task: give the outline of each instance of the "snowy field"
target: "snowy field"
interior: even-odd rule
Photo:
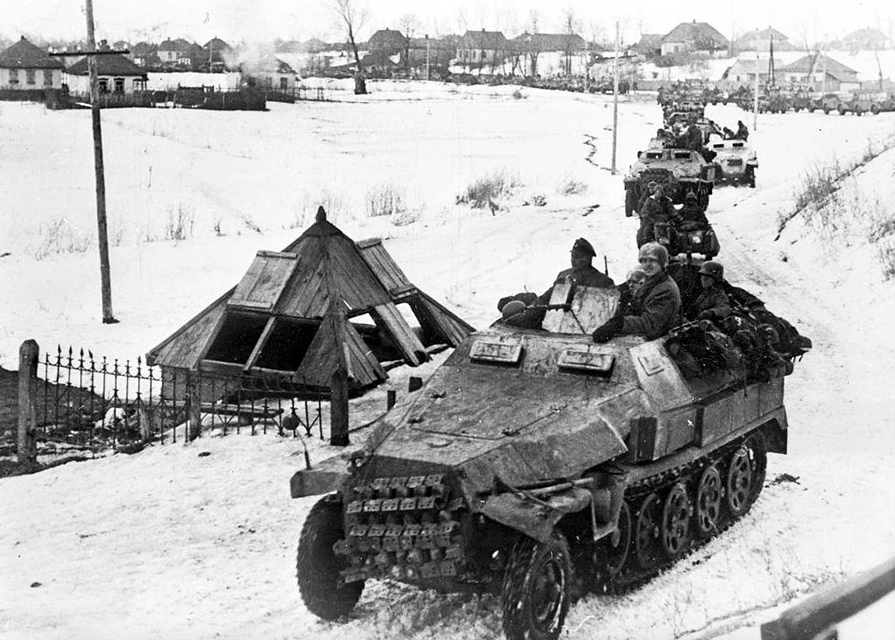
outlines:
[[[610,174],[612,107],[607,97],[502,87],[445,90],[434,83],[418,93],[384,90],[353,102],[272,104],[268,113],[222,113],[187,110],[108,110],[103,113],[115,325],[101,325],[89,111],[49,112],[39,105],[0,103],[0,364],[14,370],[21,341],[33,337],[44,349],[69,344],[111,357],[134,358],[159,342],[240,278],[258,249],[281,249],[301,233],[322,203],[335,224],[355,240],[379,235],[412,281],[479,328],[494,320],[496,298],[525,288],[541,292],[566,265],[572,240],[585,235],[605,257],[617,282],[636,261],[635,218],[624,218],[621,174],[662,121],[653,95],[628,95],[619,107],[618,175]],[[756,188],[718,188],[707,212],[719,236],[728,280],[747,288],[813,339],[815,347],[786,380],[790,435],[788,456],[771,455],[764,492],[749,514],[731,529],[638,590],[624,596],[584,598],[570,608],[564,639],[709,638],[759,623],[815,589],[877,564],[895,553],[895,426],[893,388],[895,280],[886,281],[860,210],[891,210],[895,149],[884,153],[856,171],[840,192],[853,217],[790,221],[777,240],[779,216],[788,214],[805,172],[825,163],[859,161],[868,148],[895,138],[895,114],[865,117],[804,114],[762,114],[752,138],[760,160]],[[289,438],[242,436],[203,437],[190,445],[152,446],[138,454],[70,464],[30,476],[0,479],[0,637],[13,639],[212,638],[500,638],[500,606],[495,598],[436,594],[386,582],[369,583],[353,616],[343,623],[323,623],[304,610],[295,587],[294,552],[303,518],[315,499],[290,500],[287,482],[301,463],[301,446]],[[497,172],[518,184],[491,212],[456,205],[456,197],[474,180]],[[367,203],[383,192],[400,195],[405,210],[393,216],[370,217]],[[753,121],[734,106],[717,106],[707,114],[724,126]],[[890,638],[894,622],[864,631],[863,638]],[[315,459],[333,452],[315,442]]]

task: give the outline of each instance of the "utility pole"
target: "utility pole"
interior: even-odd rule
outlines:
[[[754,100],[753,121],[753,131],[757,131],[757,119],[759,99],[759,82],[760,60],[758,51],[756,50],[755,80]]]
[[[613,134],[612,145],[611,174],[616,175],[617,171],[616,166],[617,144],[618,112],[618,96],[619,74],[618,62],[619,50],[619,22],[616,21],[615,55],[614,59],[613,80]]]
[[[108,247],[104,171],[97,64],[96,49],[92,0],[86,0],[86,12],[88,47],[90,51],[87,56],[87,61],[91,100],[91,110],[94,144],[98,240],[100,261],[102,305],[102,323],[109,324],[118,322],[113,316],[111,290],[109,252]]]

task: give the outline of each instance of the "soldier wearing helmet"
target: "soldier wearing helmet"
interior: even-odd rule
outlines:
[[[724,284],[724,266],[719,262],[710,260],[703,263],[699,271],[702,291],[694,302],[690,315],[699,320],[710,320],[714,322],[720,321],[729,316],[732,312],[729,300],[723,288]]]
[[[599,343],[606,342],[616,334],[641,335],[651,340],[666,334],[680,319],[681,298],[677,285],[665,271],[668,261],[668,252],[660,243],[648,242],[640,248],[638,256],[640,267],[646,276],[634,295],[633,299],[634,313],[624,315],[618,314],[595,330],[593,334],[593,340]]]
[[[709,223],[702,208],[698,204],[698,199],[696,195],[693,191],[689,191],[685,197],[685,202],[678,211],[678,215],[676,221],[676,228],[681,231],[689,231],[708,228]]]

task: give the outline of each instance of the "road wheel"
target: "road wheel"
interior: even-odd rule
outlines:
[[[637,197],[636,192],[634,188],[627,188],[625,196],[625,213],[626,217],[632,217],[634,213],[637,202]]]
[[[880,111],[880,107],[876,104],[872,104],[870,110],[873,115],[878,115]]]
[[[690,499],[683,483],[678,482],[671,489],[664,502],[662,520],[662,547],[669,558],[676,559],[685,552],[689,545],[691,537],[691,528],[690,524],[692,512]]]
[[[660,538],[660,526],[662,515],[662,502],[657,493],[651,493],[644,500],[639,511],[634,532],[635,537],[634,546],[637,559],[639,566],[644,569],[650,569],[656,566],[662,558],[662,544]]]
[[[845,108],[841,107],[838,108],[839,114],[844,116],[846,113],[847,112]]]
[[[512,550],[504,574],[502,595],[503,629],[508,640],[554,640],[559,637],[570,602],[571,564],[568,546],[564,536],[556,530],[547,542],[543,543],[527,537],[520,540]]]
[[[853,111],[856,116],[861,116],[863,112],[861,108],[856,106]]]
[[[324,498],[316,503],[309,512],[301,532],[297,554],[297,578],[301,598],[310,612],[326,620],[334,620],[351,611],[359,599],[364,586],[364,581],[357,581],[344,584],[339,584],[339,572],[348,566],[347,558],[334,554],[333,545],[344,536],[342,516],[340,503],[328,501]]]
[[[824,107],[823,110],[824,114],[826,115],[830,113],[830,108],[828,107]]]
[[[766,471],[766,462],[767,450],[766,441],[762,432],[756,432],[749,436],[730,456],[725,484],[726,498],[726,503],[731,516],[736,518],[744,514],[756,500],[762,489]]]
[[[705,539],[717,532],[721,516],[721,508],[723,492],[720,472],[713,463],[703,471],[697,487],[696,506],[696,525],[698,534]]]

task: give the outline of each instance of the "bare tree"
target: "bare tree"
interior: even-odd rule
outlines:
[[[540,36],[538,35],[539,21],[539,15],[536,9],[531,9],[529,16],[531,37],[527,47],[527,53],[529,60],[529,65],[531,72],[531,78],[537,77],[538,65],[538,59],[540,52]]]
[[[355,94],[363,94],[367,93],[362,63],[360,59],[356,39],[357,34],[363,27],[369,15],[366,6],[355,0],[333,0],[335,10],[342,25],[345,29],[348,42],[352,49],[357,69],[355,76]]]
[[[399,20],[399,28],[405,39],[405,48],[403,52],[404,62],[406,71],[410,72],[410,58],[411,40],[414,36],[416,32],[420,27],[420,22],[415,14],[407,13],[401,16]]]
[[[578,21],[574,12],[570,7],[565,10],[563,23],[566,33],[566,37],[564,57],[565,57],[564,71],[566,76],[572,76],[572,58],[573,38],[578,28]]]

